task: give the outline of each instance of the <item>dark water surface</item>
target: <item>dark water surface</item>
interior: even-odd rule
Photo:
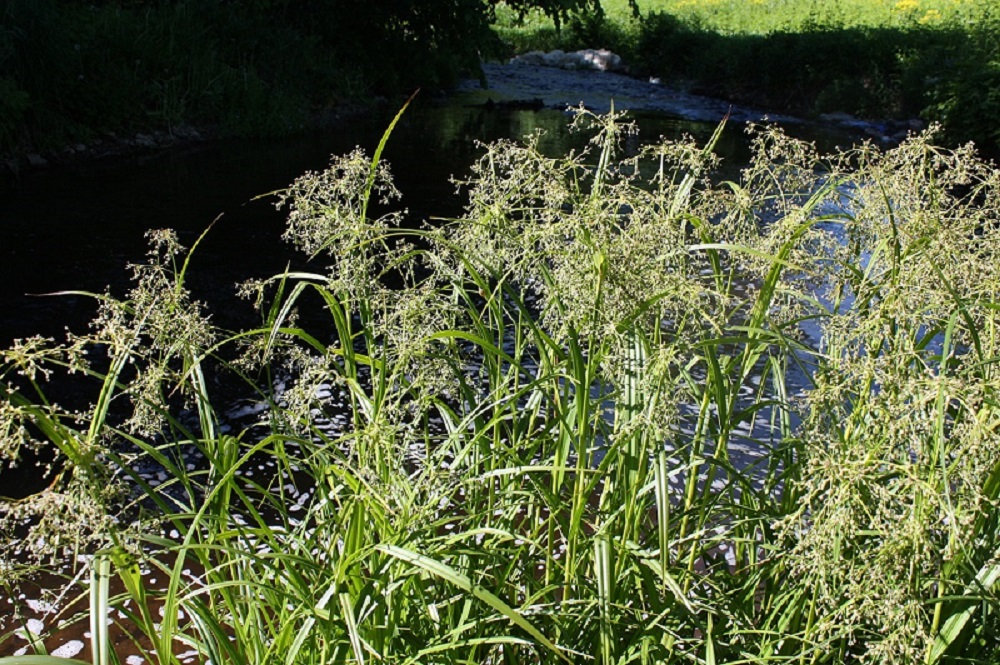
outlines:
[[[215,322],[232,328],[253,324],[255,317],[248,305],[232,298],[234,284],[249,278],[273,275],[301,258],[280,238],[286,213],[274,210],[273,197],[258,200],[254,197],[285,187],[305,171],[325,169],[331,154],[341,154],[361,145],[370,155],[389,121],[389,113],[374,114],[325,132],[279,140],[216,142],[136,157],[110,159],[54,170],[29,173],[0,189],[0,312],[0,346],[34,334],[61,338],[66,325],[77,332],[85,328],[95,309],[92,298],[30,295],[69,290],[123,294],[128,286],[127,264],[142,261],[147,247],[144,235],[148,229],[173,228],[188,247],[216,217],[220,218],[192,260],[189,285],[197,298],[208,302]],[[390,163],[403,198],[401,202],[414,219],[460,214],[462,202],[449,178],[463,176],[482,150],[476,142],[521,137],[539,128],[547,132],[542,148],[555,154],[584,143],[585,137],[567,132],[568,116],[563,112],[509,110],[418,102],[409,109],[388,144],[384,156]],[[689,134],[705,141],[715,126],[648,114],[640,118],[640,141]],[[720,147],[722,154],[738,160],[743,149],[740,129],[732,128]]]
[[[148,229],[172,228],[187,248],[218,218],[191,260],[186,283],[194,298],[205,303],[214,323],[230,330],[249,329],[261,321],[251,304],[235,297],[237,283],[280,273],[287,267],[320,271],[325,267],[321,259],[311,266],[281,238],[287,212],[274,209],[274,197],[261,196],[285,187],[306,171],[325,169],[332,154],[343,154],[360,145],[371,155],[393,114],[390,109],[325,132],[272,141],[220,141],[125,158],[115,158],[24,175],[19,181],[0,184],[0,346],[7,348],[16,340],[38,335],[64,340],[66,329],[83,334],[96,311],[96,299],[79,295],[41,295],[70,290],[124,296],[131,285],[128,264],[143,262],[148,247],[145,235]],[[389,162],[412,224],[430,217],[460,216],[464,202],[450,179],[467,176],[471,163],[484,152],[480,142],[522,137],[539,129],[545,132],[540,148],[554,156],[585,145],[589,136],[568,132],[569,114],[554,110],[528,111],[419,100],[409,108],[388,143],[383,157]],[[689,134],[704,142],[712,135],[716,125],[651,114],[638,117],[641,142]],[[0,469],[0,495],[23,496],[39,491],[46,481],[33,467],[36,460],[30,454],[18,471]],[[723,137],[718,150],[733,166],[747,159],[741,128],[735,126]],[[60,384],[50,398],[73,401],[74,387]]]
[[[96,310],[94,298],[66,295],[45,297],[37,295],[70,289],[123,296],[129,287],[128,264],[143,261],[147,247],[145,231],[157,228],[175,228],[183,244],[190,246],[215,218],[219,218],[192,259],[187,283],[195,298],[205,302],[215,324],[231,329],[250,328],[260,320],[249,304],[234,297],[236,283],[279,273],[287,266],[306,267],[302,258],[281,240],[286,212],[274,210],[273,197],[255,198],[285,187],[306,171],[325,169],[331,154],[341,154],[361,145],[370,155],[391,118],[391,109],[325,132],[281,140],[215,142],[136,157],[104,160],[65,168],[27,173],[19,181],[0,185],[0,348],[34,334],[62,339],[65,327],[83,333]],[[385,153],[413,223],[429,217],[459,216],[464,202],[449,179],[467,175],[470,164],[483,152],[477,142],[520,137],[539,129],[546,132],[541,148],[554,155],[585,145],[587,137],[567,132],[568,114],[554,110],[532,111],[452,104],[443,106],[417,99],[391,137]],[[712,135],[717,122],[694,122],[652,113],[637,116],[640,143],[690,134],[703,143]],[[40,491],[49,480],[34,466],[39,461],[28,455],[25,464],[11,471],[0,464],[0,496],[23,497]],[[725,161],[727,178],[749,157],[742,125],[731,124],[716,149]],[[86,643],[83,623],[50,639],[49,648],[73,638]],[[3,647],[24,647],[20,641],[0,645],[0,655],[7,655]]]

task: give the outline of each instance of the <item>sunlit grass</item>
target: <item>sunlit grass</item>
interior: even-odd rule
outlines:
[[[707,27],[718,30],[764,34],[774,31],[794,31],[817,26],[870,27],[912,27],[917,25],[940,26],[947,24],[963,25],[981,18],[986,14],[988,4],[974,0],[835,0],[819,3],[802,0],[666,0],[659,2],[639,3],[649,11],[665,11],[700,21]],[[615,7],[615,15],[624,16],[621,7]],[[608,2],[609,15],[611,6],[619,3]]]
[[[763,35],[778,31],[796,31],[821,27],[948,27],[964,28],[972,26],[990,15],[989,3],[978,0],[831,0],[824,2],[809,0],[638,0],[640,15],[656,12],[666,12],[697,24],[705,29],[731,33]],[[624,26],[636,21],[628,0],[603,0],[602,5],[609,19]],[[529,29],[552,25],[541,12],[529,13],[525,27]],[[502,5],[498,11],[501,27],[510,28],[516,21],[516,14]]]

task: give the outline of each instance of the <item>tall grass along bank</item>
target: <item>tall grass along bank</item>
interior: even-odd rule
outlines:
[[[751,127],[754,159],[735,182],[715,182],[712,148],[684,140],[638,144],[625,117],[577,112],[573,125],[594,137],[587,151],[551,157],[538,150],[538,135],[489,144],[461,182],[465,214],[420,228],[409,226],[381,148],[335,156],[325,171],[305,174],[277,197],[289,214],[285,238],[312,257],[315,271],[282,274],[241,287],[259,310],[259,323],[237,333],[212,326],[209,304],[193,302],[185,288],[190,254],[169,231],[152,232],[149,259],[134,268],[135,288],[123,299],[97,294],[100,312],[89,332],[60,341],[27,338],[3,353],[2,451],[9,464],[38,448],[54,454],[47,490],[2,502],[2,586],[13,600],[30,575],[70,559],[65,593],[90,597],[88,612],[50,621],[124,622],[136,644],[112,645],[105,630],[92,629],[94,662],[109,662],[129,648],[154,663],[175,663],[179,653],[211,663],[790,662],[991,662],[998,658],[998,343],[1000,173],[968,148],[943,150],[928,132],[886,153],[867,146],[828,157],[770,127]],[[222,415],[219,381],[243,383],[260,420],[240,425]],[[0,625],[0,643],[25,630],[17,601]],[[65,375],[78,386],[65,402],[52,399]],[[43,652],[44,633],[24,645]]]

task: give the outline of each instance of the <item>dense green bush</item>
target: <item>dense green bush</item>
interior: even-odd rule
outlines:
[[[821,26],[808,30],[765,34],[722,34],[690,24],[666,13],[655,13],[643,19],[634,51],[640,69],[673,80],[687,81],[696,91],[804,114],[842,111],[870,118],[917,117],[941,120],[954,139],[974,139],[996,146],[996,134],[983,115],[997,102],[991,90],[993,53],[1000,42],[1000,32],[985,25],[975,31],[925,27],[889,28]]]
[[[333,75],[318,76],[328,58],[293,31],[269,24],[265,17],[246,17],[217,2],[135,3],[93,4],[11,0],[0,20],[3,42],[0,65],[21,94],[15,126],[3,134],[2,152],[57,146],[68,141],[85,139],[101,132],[170,127],[182,122],[208,123],[237,131],[268,134],[299,127],[312,99],[307,82],[329,90]],[[5,98],[5,118],[11,114],[12,101]]]
[[[12,79],[6,78],[0,78],[0,144],[9,145],[16,143],[19,132],[24,125],[26,112],[29,106],[30,96],[25,91],[20,89]]]
[[[1000,109],[1000,14],[990,22],[984,22],[969,34],[954,40],[945,48],[915,56],[919,63],[914,69],[924,74],[921,84],[925,93],[926,116],[940,120],[956,137],[974,139],[986,145],[1000,146],[1000,125],[996,122]]]
[[[169,230],[150,233],[152,248],[125,300],[103,296],[92,329],[61,344],[34,337],[0,353],[0,455],[15,461],[29,448],[55,449],[64,469],[43,492],[0,504],[0,583],[13,591],[35,568],[82,550],[70,587],[92,566],[91,611],[96,627],[121,611],[149,662],[173,665],[178,647],[214,663],[424,662],[466,663],[923,663],[996,662],[1000,579],[1000,374],[1000,173],[969,150],[942,150],[924,133],[883,154],[871,146],[827,157],[771,128],[753,129],[753,160],[734,182],[708,179],[716,157],[688,140],[638,146],[623,118],[579,113],[574,124],[594,134],[590,150],[548,157],[539,150],[539,135],[487,145],[462,186],[468,198],[463,215],[432,228],[407,229],[388,165],[360,150],[332,158],[329,169],[303,175],[279,196],[289,215],[285,238],[325,267],[243,285],[259,307],[261,321],[238,334],[217,329],[185,287],[189,256]],[[229,432],[214,379],[224,374],[244,384],[261,404],[260,419]],[[66,372],[84,375],[92,405],[68,409],[48,399]],[[119,595],[97,582],[103,574],[121,582]],[[115,647],[95,630],[95,654]],[[201,463],[186,465],[182,453],[197,450]],[[158,584],[139,574],[142,565],[157,571]]]

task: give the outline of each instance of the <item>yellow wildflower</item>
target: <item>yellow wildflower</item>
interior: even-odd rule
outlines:
[[[925,25],[936,23],[940,21],[942,17],[941,13],[935,9],[929,9],[925,14],[925,15],[918,20],[918,23]]]

